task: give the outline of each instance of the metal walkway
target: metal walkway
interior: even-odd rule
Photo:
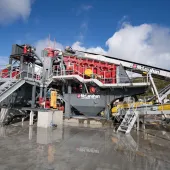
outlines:
[[[110,84],[112,83],[108,84],[104,84],[100,81],[96,79],[85,79],[82,77],[78,75],[63,75],[59,76],[53,76],[54,81],[56,79],[61,80],[66,79],[70,80],[68,79],[72,80],[70,79],[77,79],[79,82],[86,83],[92,82],[99,86],[99,87],[104,88],[114,87],[114,88],[118,87],[122,87],[137,86],[135,87],[149,86],[150,84],[149,82],[137,83],[122,83]]]

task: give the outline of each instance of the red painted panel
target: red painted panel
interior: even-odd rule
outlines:
[[[89,68],[92,69],[94,74],[97,75],[98,79],[100,77],[102,82],[105,83],[116,83],[116,66],[117,65],[106,62],[95,60],[93,60],[85,58],[69,57],[69,56],[64,58],[67,58],[65,59],[64,60],[68,69],[70,69],[70,70],[74,68],[74,74],[84,75],[84,73],[85,69]],[[70,65],[75,65],[71,67],[67,65],[69,64],[68,61],[70,61]],[[88,78],[90,77],[85,77]]]

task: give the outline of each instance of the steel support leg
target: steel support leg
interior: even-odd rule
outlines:
[[[105,115],[107,120],[111,119],[110,118],[109,106],[106,106],[105,109]]]
[[[35,97],[36,93],[36,86],[35,84],[32,88],[32,98],[31,107],[34,108],[35,108],[35,99],[36,95]]]
[[[32,71],[31,75],[32,73],[31,77],[34,78],[35,70],[35,63],[32,63]],[[36,77],[35,78],[36,80]]]
[[[62,88],[62,94],[65,94],[65,85],[63,83]]]
[[[139,130],[139,116],[137,116],[137,133]]]
[[[105,105],[105,112],[104,110],[105,114],[105,115],[108,121],[110,118],[110,96],[108,95],[106,95],[106,99],[105,102],[106,100]]]
[[[44,100],[46,101],[47,89],[46,85],[44,88]]]
[[[71,114],[71,108],[69,100],[68,102],[65,102],[65,113],[64,114],[66,118],[70,118]],[[68,94],[68,99],[67,97],[68,101],[70,98],[70,94]]]
[[[22,127],[24,124],[24,118],[22,118]]]
[[[30,113],[30,117],[29,124],[31,127],[33,124],[33,118],[34,114],[32,110]]]
[[[22,55],[20,58],[20,72],[24,71],[23,70],[23,61],[24,59]],[[23,73],[21,73],[20,77],[21,76],[22,79],[23,75],[22,77]]]
[[[154,90],[158,99],[159,103],[162,103],[162,101],[160,97],[155,84],[151,74],[149,74],[149,77],[152,84]]]
[[[71,114],[71,109],[70,100],[70,96],[72,92],[72,89],[70,83],[68,86],[68,90],[67,101],[66,99],[67,102],[65,104],[65,117],[68,117],[69,118]]]

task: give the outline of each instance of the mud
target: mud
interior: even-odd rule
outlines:
[[[64,126],[51,129],[45,129],[37,128],[36,125],[30,127],[25,123],[22,127],[20,124],[0,128],[0,170],[114,170],[145,170],[159,170],[170,169],[170,133],[165,131],[157,130],[148,130],[137,132],[133,130],[130,135],[116,134],[111,127],[101,127],[97,128],[92,126],[91,127],[73,126],[64,125]]]

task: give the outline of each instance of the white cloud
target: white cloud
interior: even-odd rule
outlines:
[[[133,58],[133,60],[136,59],[138,59],[141,54],[145,53],[149,53],[150,48],[145,41],[148,37],[148,32],[149,34],[152,30],[152,27],[149,25],[146,24],[135,27],[131,26],[132,25],[127,25],[114,34],[112,37],[107,40],[106,45],[108,46],[109,50],[108,49],[108,54],[116,56],[120,58],[128,59]],[[141,61],[141,58],[140,59]]]
[[[147,64],[164,68],[169,69],[170,67],[169,62],[170,64],[170,29],[168,28],[163,27],[155,25],[148,24],[144,24],[137,26],[133,26],[129,24],[123,24],[123,27],[119,30],[113,34],[113,36],[109,38],[106,42],[106,47],[108,47],[108,50],[104,50],[101,46],[86,48],[81,42],[77,41],[71,45],[73,49],[82,51],[86,51],[100,54],[104,54],[119,58],[130,60],[136,62]],[[36,45],[39,55],[41,50],[47,46],[48,46],[48,39],[47,39],[37,42]],[[64,49],[63,45],[59,43],[55,46],[61,49]]]
[[[86,11],[90,10],[90,9],[94,7],[91,5],[82,5],[82,9]]]
[[[108,54],[119,58],[127,59],[133,61],[139,62],[150,65],[168,68],[169,67],[170,55],[170,31],[168,28],[164,28],[159,26],[147,24],[143,24],[139,26],[126,25],[112,36],[112,37],[107,40],[106,44],[108,47]]]
[[[81,43],[77,42],[73,44],[73,48],[80,50],[89,51],[99,53],[104,53],[111,56],[115,57],[129,60],[141,63],[147,64],[164,68],[169,69],[170,67],[169,62],[170,64],[170,29],[155,25],[148,24],[144,24],[137,26],[133,26],[129,24],[123,24],[123,27],[119,30],[113,34],[113,36],[109,38],[106,42],[106,46],[108,47],[108,50],[106,51],[100,47],[88,48],[83,47]]]
[[[9,63],[9,57],[1,56],[0,57],[0,70],[6,67]]]
[[[87,22],[83,22],[81,25],[81,28],[86,30],[87,28],[88,30],[88,23]]]
[[[77,41],[78,42],[75,42],[72,46],[73,49],[81,51],[85,51],[95,53],[103,54],[107,54],[107,52],[99,46],[95,47],[86,48],[82,46],[82,43]]]
[[[82,5],[77,8],[79,9],[76,9],[76,15],[77,16],[81,15],[80,14],[89,12],[93,7],[93,6],[89,4],[90,5]],[[74,11],[75,9],[71,9]]]
[[[31,5],[33,1],[31,0],[0,0],[0,24],[7,24],[20,18],[24,20],[26,20],[29,16],[31,12]]]
[[[80,32],[78,36],[77,35],[77,39],[80,41],[83,41],[86,33],[88,29],[88,22],[85,22],[85,21],[81,24],[80,28]]]

